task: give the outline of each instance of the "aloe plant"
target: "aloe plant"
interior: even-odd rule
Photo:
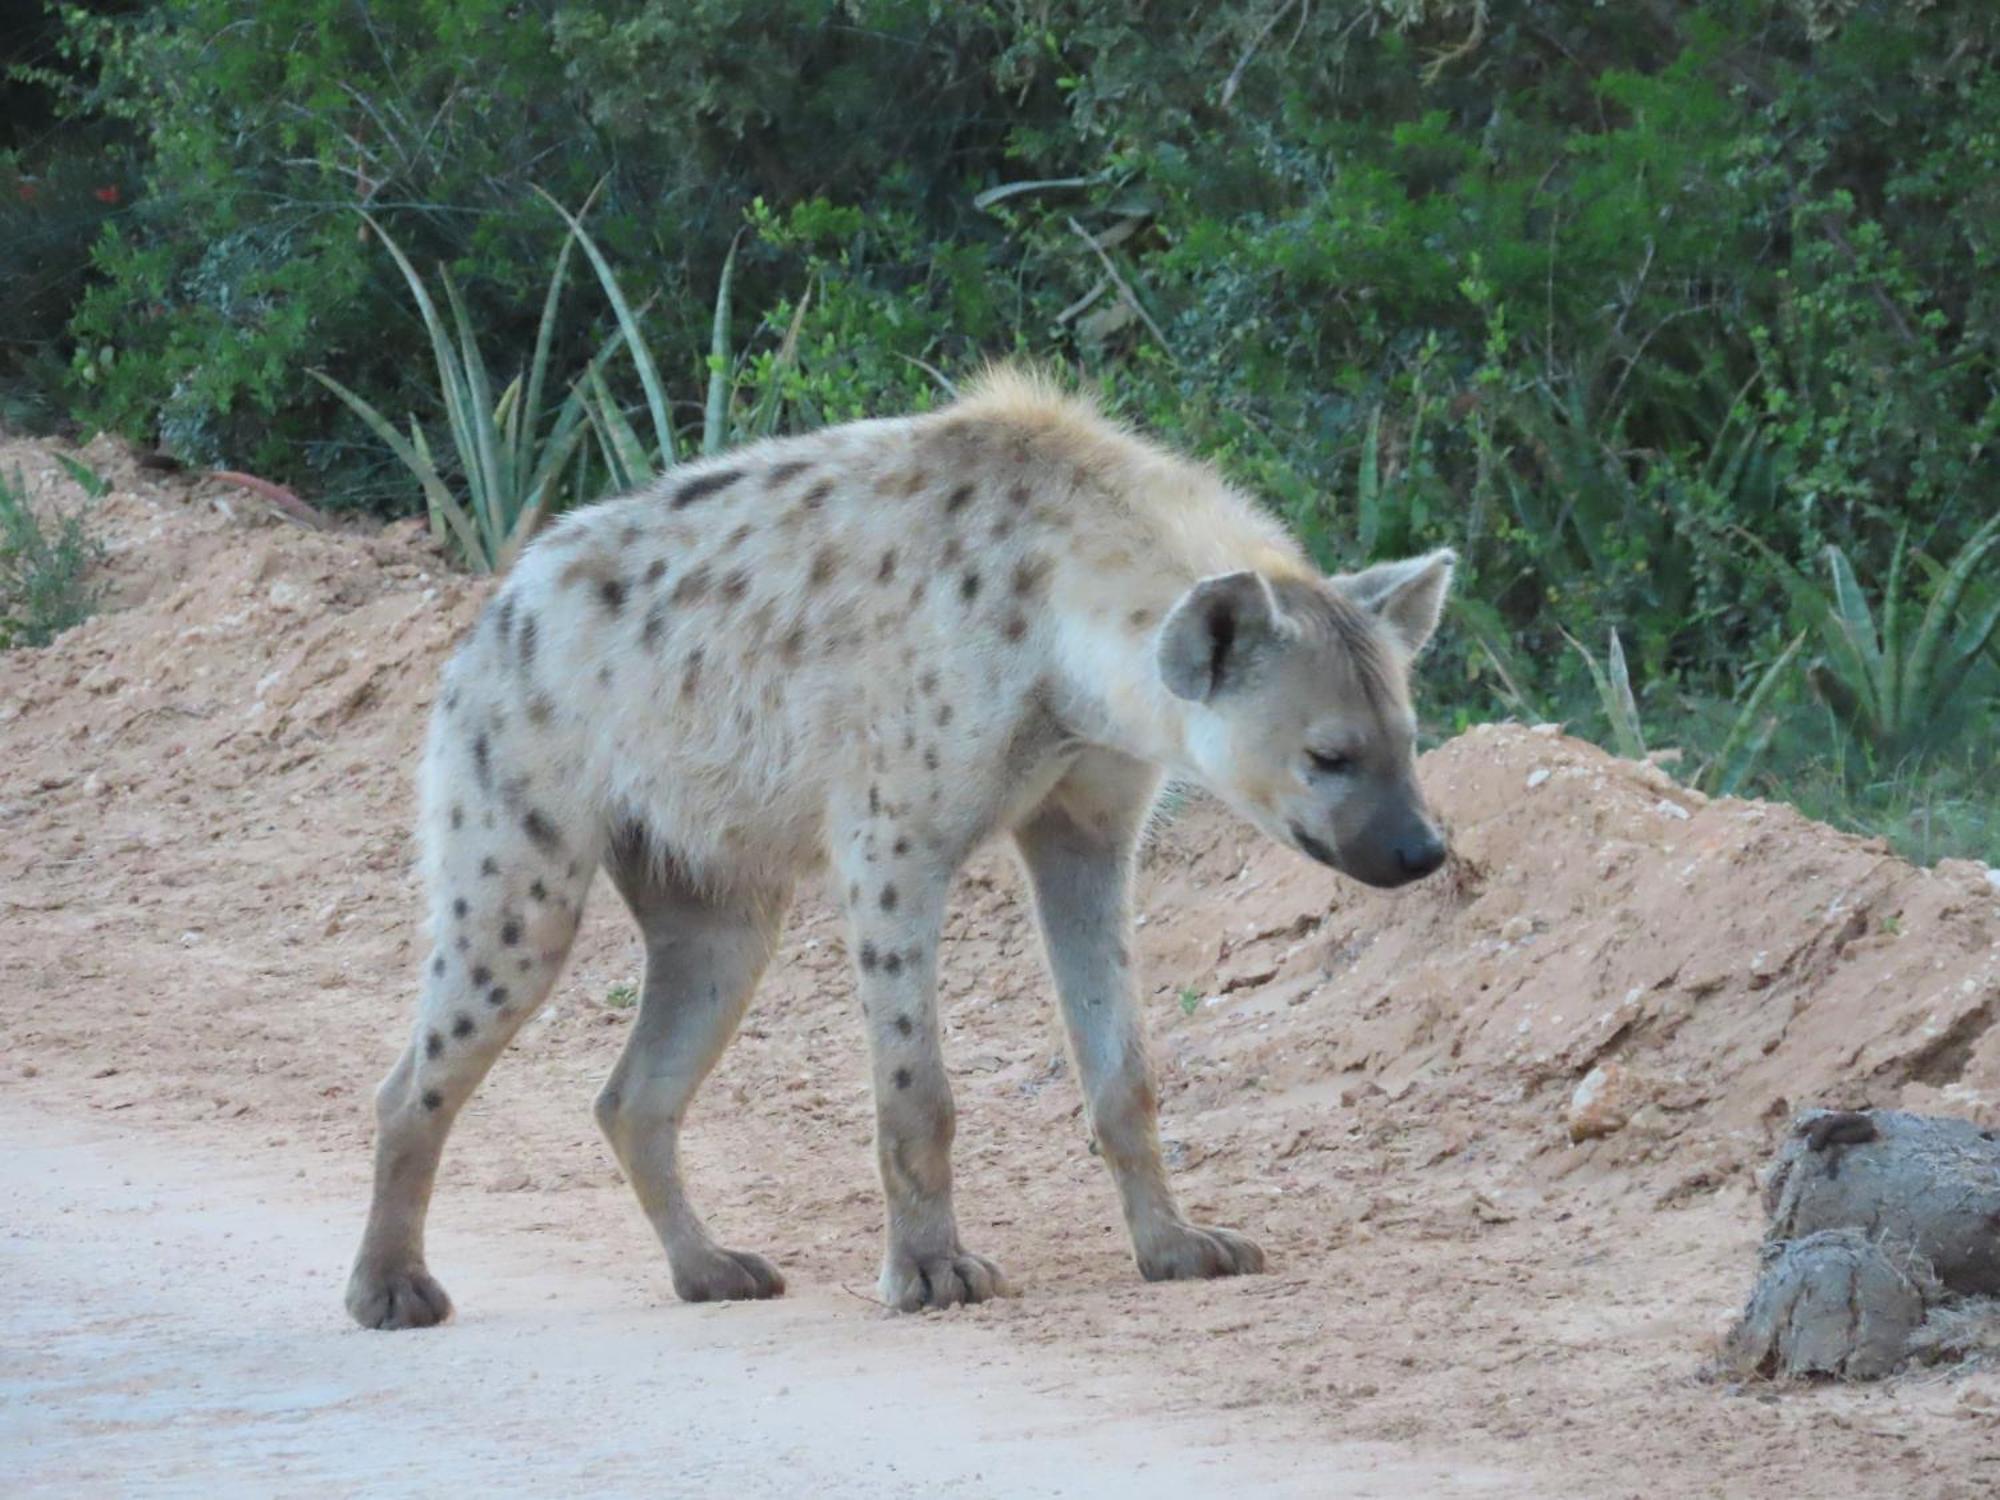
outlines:
[[[659,383],[633,313],[601,253],[576,216],[557,206],[570,228],[549,283],[531,359],[497,395],[464,300],[447,270],[440,273],[451,320],[449,329],[422,276],[398,243],[371,216],[363,216],[392,256],[413,295],[430,338],[448,427],[465,493],[462,501],[444,477],[422,426],[412,414],[406,436],[372,404],[322,370],[309,372],[358,414],[409,469],[423,488],[434,536],[454,543],[467,565],[479,572],[504,572],[543,520],[575,498],[584,455],[582,445],[591,430],[590,391],[602,389],[602,368],[621,347],[629,351],[644,385],[656,392]],[[544,428],[543,404],[556,323],[572,251],[581,244],[613,305],[618,325]],[[671,444],[663,398],[657,405],[659,430]]]
[[[754,407],[739,420],[734,400],[742,375],[731,346],[732,293],[738,246],[733,243],[722,266],[713,312],[702,430],[698,452],[712,457],[738,443],[769,436],[776,431],[782,408],[784,377],[797,364],[800,332],[812,298],[810,283],[795,308],[777,349],[760,367],[755,382],[762,390]],[[676,459],[666,438],[648,446],[615,400],[606,381],[593,379],[586,394],[586,411],[608,474],[617,488],[634,488],[649,482]],[[650,409],[653,404],[650,387],[646,398]]]
[[[1909,557],[1906,535],[1898,540],[1881,596],[1872,608],[1845,553],[1835,544],[1823,549],[1830,586],[1822,588],[1749,533],[1740,533],[1767,559],[1822,649],[1808,670],[1808,681],[1844,729],[1874,757],[1892,760],[1928,753],[1938,747],[1956,714],[1958,692],[1969,671],[2000,630],[2000,599],[1984,596],[1967,617],[1961,611],[2000,540],[2000,513],[1978,528],[1947,564],[1923,560],[1931,581],[1926,601],[1910,597],[1905,587]]]
[[[1614,627],[1610,632],[1606,663],[1601,665],[1581,643],[1564,631],[1564,636],[1583,658],[1612,729],[1614,745],[1620,755],[1629,759],[1643,759],[1647,751],[1621,640]]]
[[[1776,732],[1778,717],[1768,709],[1807,636],[1802,631],[1779,653],[1739,704],[1719,749],[1686,778],[1687,784],[1711,795],[1735,795],[1749,779]],[[1648,752],[1621,639],[1615,628],[1610,631],[1605,663],[1600,664],[1581,643],[1563,632],[1586,664],[1612,729],[1614,745],[1620,755],[1630,759],[1646,758]]]

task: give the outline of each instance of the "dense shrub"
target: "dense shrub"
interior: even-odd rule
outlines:
[[[529,186],[573,204],[604,179],[593,228],[639,303],[685,424],[698,426],[714,285],[737,233],[737,396],[798,425],[926,402],[982,355],[1019,350],[1068,364],[1134,417],[1211,456],[1282,509],[1331,563],[1451,540],[1471,563],[1450,669],[1463,712],[1594,713],[1587,669],[1565,642],[1620,631],[1651,740],[1709,733],[1802,626],[1757,540],[1803,573],[1834,543],[1878,589],[1902,536],[1921,587],[1995,507],[2000,228],[2000,14],[1981,0],[1706,0],[1688,5],[1470,0],[1165,5],[1119,0],[747,0],[542,0],[279,0],[250,10],[218,0],[163,0],[127,16],[71,17],[79,120],[126,122],[149,146],[148,189],[96,242],[96,282],[71,311],[70,399],[82,414],[182,452],[315,480],[337,502],[411,508],[418,496],[306,370],[320,365],[385,411],[435,409],[423,330],[352,209],[364,203],[421,262],[446,261],[495,349],[528,346],[560,230]],[[1814,705],[1801,660],[1776,746],[1840,760],[1850,787],[1905,777]],[[555,367],[570,368],[606,335],[603,303],[581,299]],[[1967,737],[1992,742],[1995,665],[1968,677]]]

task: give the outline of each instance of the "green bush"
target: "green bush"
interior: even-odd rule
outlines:
[[[146,192],[101,231],[91,287],[70,310],[69,399],[78,413],[180,452],[319,486],[333,504],[407,510],[419,497],[372,433],[307,373],[320,368],[382,412],[430,411],[435,361],[397,275],[351,210],[365,206],[421,265],[446,267],[499,367],[526,363],[560,232],[529,189],[575,204],[604,179],[591,227],[643,317],[670,391],[672,432],[815,423],[928,404],[982,356],[1019,351],[1068,365],[1123,412],[1215,461],[1282,511],[1329,563],[1451,542],[1466,562],[1459,622],[1438,657],[1453,722],[1507,707],[1609,727],[1577,640],[1621,639],[1636,716],[1730,783],[1770,789],[1808,763],[1864,799],[1889,770],[1855,771],[1850,736],[1806,687],[1785,571],[1813,577],[1836,545],[1868,594],[1882,596],[1896,556],[1953,558],[1994,510],[2000,418],[2000,12],[1979,0],[1705,0],[1677,6],[1439,0],[1143,6],[1120,0],[944,5],[934,0],[539,0],[282,0],[250,10],[218,0],[164,0],[121,16],[71,16],[76,128],[118,126],[146,144]],[[1993,653],[1968,665],[1948,732],[1918,747],[1940,774],[1997,737]],[[551,368],[577,370],[614,330],[602,304],[558,327]],[[726,259],[737,248],[724,360],[709,323]],[[645,393],[620,371],[599,405],[640,410]]]
[[[81,510],[53,509],[45,519],[29,508],[24,484],[18,471],[10,482],[0,474],[0,650],[47,645],[56,635],[89,617],[97,596],[86,575],[101,553]],[[64,465],[92,498],[102,492],[102,483],[93,472],[66,459]]]

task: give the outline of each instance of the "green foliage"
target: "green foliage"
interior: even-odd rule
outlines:
[[[1831,543],[1824,550],[1830,585],[1822,588],[1757,542],[1823,647],[1807,674],[1814,689],[1873,764],[1886,764],[1935,750],[1966,717],[1962,686],[2000,629],[2000,601],[1989,602],[1964,619],[1960,608],[2000,541],[2000,512],[1995,512],[1940,569],[1925,603],[1906,596],[1906,539],[1900,536],[1876,607],[1871,607],[1845,551]]]
[[[2000,12],[1975,0],[1700,0],[1680,6],[1389,0],[1334,7],[1247,0],[1170,11],[1106,0],[945,7],[934,0],[541,0],[271,0],[163,0],[122,13],[69,14],[61,69],[72,132],[117,131],[144,147],[143,181],[96,231],[92,282],[68,308],[67,399],[76,414],[206,461],[316,484],[336,506],[407,507],[413,488],[365,422],[309,375],[320,369],[380,413],[430,409],[433,335],[352,211],[365,207],[420,264],[444,266],[482,351],[526,369],[560,227],[529,190],[574,204],[603,179],[591,235],[633,296],[556,320],[547,368],[584,371],[614,337],[658,354],[656,379],[618,363],[585,377],[588,485],[624,483],[720,439],[928,406],[983,357],[1021,352],[1067,366],[1119,412],[1213,461],[1280,511],[1330,566],[1451,543],[1464,559],[1463,592],[1431,672],[1453,723],[1507,709],[1678,741],[1707,785],[1767,791],[1834,766],[1852,798],[1888,797],[1886,755],[1942,767],[1996,736],[2000,651],[1966,663],[1950,713],[1924,717],[1993,587],[1973,569],[1921,694],[1880,719],[1797,587],[1837,547],[1859,598],[1924,600],[1994,512],[2000,386]],[[1856,700],[1851,725],[1804,690],[1797,627]],[[1628,687],[1612,717],[1579,641],[1616,631]],[[457,444],[433,455],[441,483],[471,492]]]
[[[46,519],[38,518],[28,505],[25,487],[18,470],[11,484],[0,475],[0,649],[47,645],[56,635],[89,617],[97,596],[86,575],[100,555],[100,547],[90,535],[83,511],[54,508]],[[92,498],[103,492],[103,481],[85,466],[64,464]]]

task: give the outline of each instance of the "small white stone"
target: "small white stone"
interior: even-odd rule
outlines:
[[[1529,773],[1526,779],[1526,786],[1530,789],[1538,787],[1549,780],[1551,773],[1547,767],[1538,767]]]

